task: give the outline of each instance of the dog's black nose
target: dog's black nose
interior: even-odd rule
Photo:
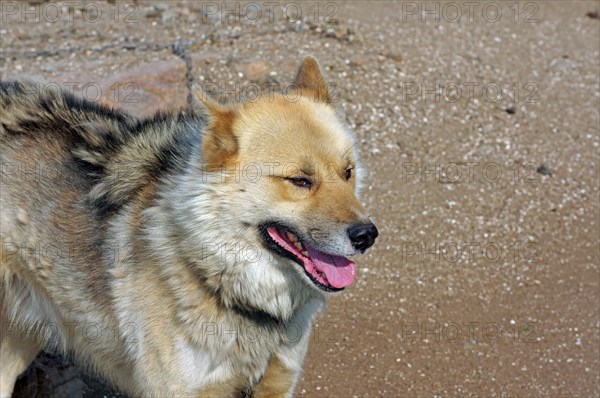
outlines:
[[[356,224],[348,228],[347,232],[351,242],[355,249],[359,250],[363,252],[374,244],[375,240],[378,235],[378,231],[376,227],[373,223],[370,222],[365,224]]]

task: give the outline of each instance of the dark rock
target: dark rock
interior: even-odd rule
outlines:
[[[586,12],[586,16],[593,19],[600,19],[600,16],[598,11],[592,11],[587,13]]]
[[[547,176],[552,176],[552,172],[546,165],[542,164],[535,170],[540,174]]]

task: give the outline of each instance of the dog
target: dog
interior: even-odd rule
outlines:
[[[65,353],[96,372],[121,391],[132,396],[225,397],[291,397],[307,350],[312,318],[324,307],[327,297],[353,284],[356,265],[346,257],[362,253],[372,246],[379,232],[358,198],[364,173],[360,165],[353,136],[335,111],[329,87],[315,58],[304,59],[288,91],[264,94],[246,102],[223,104],[196,88],[194,92],[202,112],[167,113],[144,119],[55,90],[38,91],[31,83],[2,82],[0,86],[0,136],[2,172],[0,203],[1,228],[0,301],[1,341],[0,396],[11,396],[15,381],[42,349]]]

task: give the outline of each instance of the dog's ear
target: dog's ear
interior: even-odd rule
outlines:
[[[237,115],[237,111],[235,106],[221,104],[210,96],[199,87],[195,85],[193,92],[195,97],[204,109],[207,121],[202,143],[202,157],[203,166],[206,171],[217,171],[222,169],[227,163],[232,161],[238,150],[238,143],[233,131],[233,124]]]
[[[315,58],[311,56],[307,56],[303,61],[292,84],[292,89],[299,91],[301,95],[310,96],[318,102],[332,103],[331,96],[326,83],[319,66]]]

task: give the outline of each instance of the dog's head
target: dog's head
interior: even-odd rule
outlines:
[[[274,315],[282,315],[281,308],[272,311],[272,306],[292,304],[289,294],[299,298],[341,290],[352,284],[355,278],[355,264],[346,257],[365,252],[372,245],[379,233],[358,198],[363,173],[358,161],[352,134],[340,120],[331,103],[331,97],[316,61],[310,57],[305,59],[290,90],[285,94],[269,94],[243,104],[221,105],[200,91],[196,94],[206,110],[208,121],[201,148],[201,164],[196,168],[202,171],[205,181],[200,183],[202,202],[196,208],[196,213],[203,223],[197,233],[216,248],[223,244],[231,247],[220,249],[219,263],[213,262],[209,267],[220,276],[213,286],[239,304],[251,304]]]

